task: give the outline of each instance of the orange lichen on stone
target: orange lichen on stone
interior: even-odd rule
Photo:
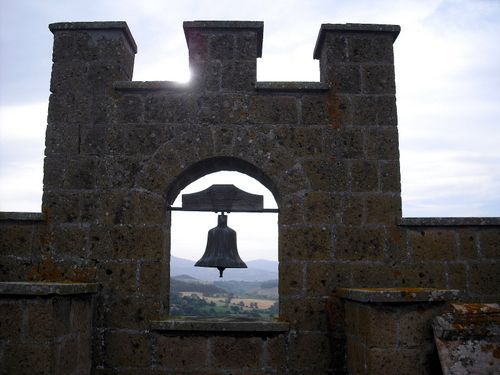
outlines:
[[[328,96],[327,105],[328,117],[330,122],[330,126],[335,129],[339,129],[342,124],[342,114],[340,108],[340,104],[338,96],[331,90]]]
[[[41,259],[42,261],[32,267],[27,276],[27,279],[31,281],[60,282],[91,282],[95,280],[96,274],[96,267],[88,267],[82,268],[76,265],[69,267],[65,267],[56,263],[52,258],[46,257]]]

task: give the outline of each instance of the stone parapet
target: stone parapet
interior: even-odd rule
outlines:
[[[394,42],[399,34],[401,29],[399,25],[375,24],[346,23],[348,24],[322,24],[317,39],[313,55],[314,59],[320,59],[320,58],[325,41],[325,37],[328,33],[347,34],[384,34],[389,35]]]
[[[347,367],[350,374],[382,375],[411,374],[426,374],[431,375],[439,371],[439,364],[435,359],[435,350],[432,338],[431,320],[435,316],[443,312],[447,305],[447,301],[455,299],[458,294],[458,290],[446,290],[430,288],[339,288],[336,295],[343,298],[345,311],[345,326],[347,341]]]
[[[66,283],[44,282],[0,282],[0,295],[48,296],[51,295],[67,295],[90,294],[96,293],[98,289],[98,284],[94,283]]]
[[[44,215],[43,213],[33,212],[0,212],[0,221],[19,221],[23,222],[30,221],[36,222],[45,220],[44,219]]]
[[[500,217],[444,217],[412,218],[408,217],[399,220],[398,225],[402,226],[411,227],[422,227],[433,226],[437,227],[441,226],[444,227],[481,226],[498,226],[500,229]]]
[[[90,374],[92,365],[91,355],[93,302],[92,294],[96,291],[96,284],[46,283],[34,283],[2,282],[0,286],[0,356],[1,360],[0,373],[5,374],[58,374],[79,375]]]
[[[347,300],[366,303],[401,303],[424,302],[431,302],[448,301],[457,299],[460,291],[456,290],[429,288],[338,288],[336,294],[340,297]]]
[[[444,375],[479,374],[500,374],[500,304],[475,304],[453,304],[450,312],[434,318],[433,323],[434,334],[440,360]]]
[[[254,320],[247,318],[242,319],[234,318],[187,317],[185,318],[180,317],[157,321],[153,321],[151,325],[152,330],[170,332],[194,332],[198,333],[209,332],[214,333],[233,332],[243,332],[259,334],[283,333],[288,331],[290,326],[287,322]]]
[[[183,25],[189,52],[189,61],[191,73],[191,83],[196,87],[205,91],[243,91],[252,90],[255,85],[257,64],[256,59],[262,55],[262,44],[263,22],[235,21],[186,21]]]

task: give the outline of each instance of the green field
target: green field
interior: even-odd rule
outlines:
[[[276,317],[278,313],[277,280],[261,282],[226,281],[212,283],[204,282],[188,277],[178,277],[171,280],[170,316],[208,316],[212,317],[231,316],[247,317],[269,319]]]

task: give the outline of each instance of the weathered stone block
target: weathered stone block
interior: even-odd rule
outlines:
[[[60,375],[69,374],[73,374],[77,370],[79,365],[78,360],[79,350],[78,345],[78,341],[77,336],[67,335],[58,343],[55,351],[54,370],[55,368],[54,374]]]
[[[384,192],[401,192],[399,161],[383,161],[379,162],[380,174],[380,189]]]
[[[335,63],[342,63],[349,62],[349,58],[347,46],[348,46],[348,39],[346,36],[332,33],[325,33],[324,46],[322,49],[322,55],[320,60],[320,64],[324,63],[330,65],[335,65]],[[323,82],[326,80],[322,79],[320,80]]]
[[[112,252],[112,256],[117,259],[148,259],[155,260],[159,259],[163,249],[163,228],[156,226],[118,226],[120,227],[115,227],[111,230]]]
[[[291,260],[327,260],[331,258],[331,244],[332,238],[330,228],[325,226],[314,226],[309,227],[288,227],[280,228],[279,249],[280,247],[280,260],[284,261]]]
[[[161,293],[161,287],[164,280],[162,280],[164,276],[162,263],[158,261],[153,263],[142,263],[140,267],[139,292],[144,295],[154,297],[158,297]]]
[[[234,58],[235,46],[235,35],[233,34],[220,33],[211,35],[209,42],[209,59],[230,60]]]
[[[157,338],[156,345],[155,360],[162,366],[172,369],[182,370],[193,369],[201,369],[206,368],[208,363],[209,343],[208,337],[184,336],[172,336],[158,335]]]
[[[332,362],[332,348],[330,344],[330,338],[328,334],[324,332],[318,333],[309,333],[297,332],[296,334],[290,335],[289,350],[289,359],[291,368],[306,369],[314,374],[316,370],[325,370],[329,369]]]
[[[148,156],[154,154],[160,146],[174,138],[175,134],[175,130],[170,126],[150,124],[144,126],[133,124],[122,125],[118,125],[112,129],[119,134],[119,138],[115,139],[113,143],[109,145],[110,152],[115,155],[136,156]]]
[[[480,243],[480,247],[481,255],[486,258],[499,259],[500,257],[500,230],[489,230],[483,230],[479,232]]]
[[[275,369],[279,372],[286,369],[286,365],[287,359],[286,350],[287,340],[286,335],[280,335],[268,338],[264,341],[264,361],[263,365],[267,368]]]
[[[221,79],[221,86],[222,90],[229,90],[239,91],[252,90],[254,89],[257,77],[257,69],[255,59],[254,61],[242,60],[223,62],[222,67],[223,73]]]
[[[439,229],[427,229],[429,230],[411,231],[408,233],[409,237],[408,238],[413,250],[413,258],[418,261],[441,260],[455,260],[457,257],[457,237],[454,231]]]
[[[447,268],[448,288],[456,289],[462,291],[460,292],[465,292],[467,288],[467,273],[465,264],[461,263],[448,263]]]
[[[47,221],[50,221],[64,223],[68,223],[77,222],[79,218],[80,208],[80,203],[79,194],[75,192],[53,192],[49,190],[44,192],[42,203],[42,212],[45,213]]]
[[[365,346],[361,343],[357,337],[353,337],[349,336],[347,340],[347,345],[346,349],[348,354],[347,357],[347,366],[349,370],[353,375],[357,375],[364,374],[366,370],[366,351]]]
[[[337,158],[354,159],[360,159],[365,158],[365,139],[364,132],[359,127],[355,128],[349,127],[332,128],[325,131],[325,151]]]
[[[333,93],[357,94],[361,92],[361,67],[357,64],[336,64],[324,70],[322,77],[322,81],[331,82]]]
[[[47,126],[45,141],[45,155],[62,154],[64,155],[77,154],[79,149],[79,126],[71,123],[52,123]],[[45,170],[46,174],[49,170],[46,166]]]
[[[288,296],[300,294],[303,292],[304,284],[305,266],[305,262],[280,262],[279,266],[281,274],[286,276],[280,280],[279,285],[279,292],[280,296]]]
[[[379,63],[385,63],[392,64],[394,59],[393,54],[393,44],[394,40],[392,35],[378,36],[374,37],[374,36],[365,34],[360,37],[354,36],[347,38],[348,61],[353,62],[366,63],[364,62]]]
[[[323,129],[311,126],[305,127],[275,127],[274,131],[276,142],[290,150],[291,154],[297,157],[309,157],[321,155],[323,148],[323,135],[322,130]]]
[[[376,195],[370,195],[366,197],[366,223],[371,224],[395,224],[397,220],[401,217],[401,199],[399,195],[386,195],[378,194]]]
[[[77,96],[73,94],[65,94],[51,94],[49,100],[48,118],[47,119],[49,124],[58,123],[70,124],[74,125],[78,124],[91,122],[92,116],[92,97],[81,95]]]
[[[141,332],[137,333],[116,331],[108,331],[105,336],[105,340],[106,356],[105,361],[108,366],[117,367],[121,367],[125,366],[130,367],[145,367],[151,365],[152,357],[151,344],[150,339],[147,334]]]
[[[105,321],[106,327],[124,329],[134,329],[141,330],[148,329],[152,320],[159,319],[160,302],[156,295],[156,298],[144,298],[130,297],[118,298],[108,304],[108,308],[105,315]]]
[[[384,254],[384,232],[379,228],[353,227],[337,227],[334,232],[334,251],[336,259],[351,260],[379,260],[383,258]]]
[[[393,270],[394,274],[398,281],[398,286],[423,287],[446,288],[447,286],[445,265],[441,263],[432,262],[430,263],[415,263],[411,265],[403,265],[398,267]]]
[[[19,300],[3,300],[3,298],[0,302],[0,339],[2,340],[9,339],[13,340],[18,339],[21,335],[22,326],[23,318],[23,312],[24,308],[23,303]]]
[[[342,220],[342,207],[341,209],[342,200],[341,196],[329,193],[317,191],[312,191],[306,194],[304,207],[305,221],[311,224],[340,224]]]
[[[51,227],[48,234],[49,246],[51,249],[61,255],[71,255],[81,257],[87,257],[87,229],[78,225],[70,224],[71,225],[66,224]]]
[[[468,276],[470,292],[474,295],[483,295],[494,296],[498,299],[499,291],[498,285],[500,285],[500,264],[496,262],[481,262],[477,263],[473,263],[469,265]]]
[[[326,299],[321,298],[292,297],[294,298],[282,298],[280,302],[280,317],[289,323],[292,329],[310,331],[326,331],[328,327],[328,319],[326,311]]]
[[[56,331],[56,326],[57,322],[55,321],[53,299],[47,299],[37,298],[37,300],[26,305],[27,313],[27,329],[26,336],[32,339],[43,339],[54,338]]]
[[[301,100],[301,114],[302,118],[301,123],[305,125],[323,125],[329,123],[329,115],[327,97],[324,95],[304,95]]]
[[[91,329],[93,324],[92,319],[92,304],[91,297],[85,297],[75,297],[71,299],[71,310],[69,318],[70,320],[70,329],[74,332],[78,332],[82,336],[91,335]]]
[[[112,188],[131,188],[134,186],[136,177],[143,167],[144,158],[140,156],[136,157],[116,156],[111,156],[109,157],[100,158],[97,168],[97,172],[96,187],[105,189]]]
[[[394,95],[378,95],[376,96],[352,96],[352,103],[353,117],[352,119],[353,125],[362,126],[372,126],[376,125],[387,126],[397,126],[396,104]]]
[[[343,195],[342,198],[341,214],[342,220],[342,224],[347,225],[361,225],[365,220],[365,198],[363,195],[355,194],[351,194],[347,195]]]
[[[459,250],[459,259],[477,259],[478,255],[478,234],[476,231],[467,229],[462,229],[458,231],[459,240],[458,238]]]
[[[117,112],[118,114],[117,118],[119,122],[124,123],[139,123],[143,121],[144,107],[144,101],[142,96],[138,95],[124,95],[117,103],[118,108]]]
[[[100,262],[98,270],[98,280],[103,285],[103,294],[127,296],[134,294],[137,288],[136,281],[137,267],[136,263]]]
[[[221,86],[222,72],[222,65],[221,61],[215,60],[217,61],[207,60],[209,61],[195,60],[190,60],[190,74],[191,72],[190,82],[201,91],[210,92],[219,91]]]
[[[385,128],[387,127],[381,128],[378,127],[373,129],[371,127],[366,133],[366,155],[368,159],[383,160],[399,160],[398,133],[397,128],[393,127]]]
[[[394,310],[387,306],[371,306],[364,304],[360,304],[359,307],[358,317],[359,321],[359,333],[365,340],[365,345],[369,348],[375,347],[380,348],[391,348],[396,346],[398,338],[398,323],[395,319]]]
[[[386,255],[385,259],[389,262],[406,263],[409,259],[409,253],[407,247],[406,233],[407,232],[398,227],[388,226],[386,228],[387,232],[386,243]]]
[[[348,264],[325,263],[325,262],[312,263],[308,262],[306,270],[306,290],[310,296],[330,296],[336,288],[350,286],[351,270]]]
[[[251,97],[250,102],[250,117],[256,124],[297,124],[298,118],[298,106],[297,99],[292,96],[280,96],[258,95],[260,96]]]
[[[423,372],[422,366],[419,360],[419,350],[413,349],[390,349],[388,350],[375,348],[367,351],[366,360],[367,366],[365,374],[405,375],[422,374]]]
[[[361,73],[363,85],[363,93],[370,94],[395,94],[395,82],[394,67],[392,64],[376,65],[370,65],[366,64],[361,66]]]
[[[216,336],[211,339],[211,346],[212,366],[217,368],[254,369],[259,368],[262,360],[262,353],[263,339],[256,337],[252,337]]]
[[[292,194],[299,194],[304,191],[308,190],[309,186],[307,180],[306,175],[301,165],[297,163],[297,164],[292,167],[288,169],[283,170],[280,175],[279,184],[283,186],[282,192],[287,195]],[[270,163],[268,164],[273,164],[273,168],[275,166],[274,159],[269,159]]]
[[[320,190],[334,192],[342,192],[347,190],[347,168],[345,163],[341,161],[327,160],[329,161],[321,160],[311,160],[309,161],[305,161],[303,167],[309,180],[312,190]]]
[[[51,375],[54,373],[53,364],[54,344],[26,343],[12,343],[6,345],[3,352],[2,361],[2,374],[28,374]]]
[[[279,225],[304,224],[304,212],[303,214],[304,200],[302,196],[296,195],[287,195],[282,198],[280,204],[280,215],[278,215]]]
[[[358,287],[390,287],[403,285],[402,286],[406,285],[406,281],[402,282],[406,276],[402,274],[401,270],[390,265],[370,264],[364,264],[351,264],[350,269],[352,276],[352,285]]]
[[[164,199],[157,195],[144,191],[113,191],[100,194],[99,205],[99,222],[106,224],[135,224],[139,225],[158,224],[164,222],[166,208]]]
[[[398,318],[399,324],[399,346],[405,348],[416,348],[420,347],[421,350],[427,344],[433,342],[433,334],[431,324],[433,318],[442,312],[445,307],[444,302],[434,302],[436,303],[412,304],[405,308],[401,308],[400,314]]]
[[[360,192],[379,191],[378,165],[375,161],[357,160],[353,160],[350,164],[350,185],[351,191],[356,192]]]
[[[34,226],[30,223],[19,223],[7,225],[3,223],[0,226],[0,237],[2,240],[0,243],[0,253],[5,254],[16,254],[17,256],[30,255],[32,251],[32,247],[34,234]]]
[[[177,96],[150,96],[145,100],[144,119],[147,122],[162,123],[186,123],[193,119],[194,110],[192,97],[188,95],[179,95]]]

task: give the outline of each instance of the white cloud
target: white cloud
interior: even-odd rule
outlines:
[[[500,2],[480,0],[434,0],[388,1],[363,0],[354,2],[325,0],[297,1],[213,1],[203,0],[167,1],[163,0],[125,1],[103,0],[89,7],[87,1],[62,2],[54,0],[42,2],[5,2],[0,13],[0,39],[2,51],[0,67],[1,115],[0,142],[0,178],[12,184],[13,188],[2,187],[1,201],[16,202],[15,195],[7,196],[7,191],[16,192],[18,187],[27,185],[40,187],[40,176],[29,185],[22,176],[15,183],[16,173],[42,164],[44,127],[45,123],[51,53],[51,36],[46,24],[57,21],[126,20],[138,45],[134,80],[185,80],[188,76],[187,49],[182,28],[183,20],[212,19],[261,20],[265,22],[263,56],[258,63],[258,80],[315,80],[319,78],[318,63],[311,58],[320,23],[343,23],[348,22],[401,24],[402,31],[395,44],[396,72],[402,171],[404,212],[426,216],[475,215],[499,215],[500,198],[497,193],[500,177],[494,165],[498,158],[500,139],[500,94],[498,90],[500,83],[500,49],[495,47],[500,39]],[[14,107],[10,104],[37,101],[37,108]],[[21,198],[18,208],[30,199]]]

